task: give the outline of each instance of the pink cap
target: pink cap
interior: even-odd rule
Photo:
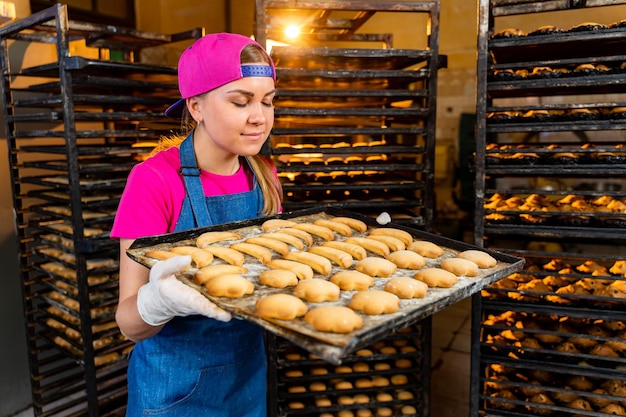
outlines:
[[[268,54],[270,65],[241,65],[241,52],[244,47],[251,44],[257,45],[263,50],[260,44],[243,35],[227,33],[207,34],[196,41],[184,51],[179,60],[178,69],[178,81],[179,89],[182,98],[167,109],[164,114],[169,117],[181,117],[185,104],[185,99],[205,93],[233,81],[249,76],[268,76],[276,80],[275,68],[271,59]]]

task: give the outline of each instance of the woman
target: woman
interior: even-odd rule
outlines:
[[[262,329],[244,320],[230,320],[230,316],[196,291],[179,282],[173,275],[190,265],[190,257],[178,257],[158,263],[150,271],[124,254],[136,238],[258,217],[280,212],[282,193],[274,165],[259,153],[270,132],[274,121],[275,69],[271,59],[259,44],[241,35],[221,33],[206,35],[187,48],[180,58],[178,69],[178,83],[182,98],[165,112],[168,116],[189,119],[194,127],[179,146],[164,147],[133,169],[121,199],[111,235],[120,242],[120,294],[116,320],[123,334],[137,343],[132,353],[128,370],[128,400],[127,415],[192,416],[266,416],[265,394],[266,368]]]

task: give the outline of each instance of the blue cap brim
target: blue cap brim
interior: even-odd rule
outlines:
[[[172,105],[165,110],[165,115],[170,118],[181,118],[186,104],[185,103],[185,99],[181,98]]]

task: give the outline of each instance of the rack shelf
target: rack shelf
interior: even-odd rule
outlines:
[[[478,245],[522,256],[527,260],[524,270],[503,279],[473,299],[472,368],[471,416],[496,415],[506,416],[543,415],[575,416],[582,412],[596,417],[622,412],[623,392],[605,390],[626,383],[626,374],[620,369],[625,359],[623,334],[614,327],[626,324],[620,291],[626,280],[620,269],[624,262],[626,204],[626,153],[622,153],[624,122],[620,110],[626,97],[621,67],[626,53],[622,21],[606,25],[579,24],[570,28],[557,28],[548,20],[556,12],[626,4],[622,1],[571,1],[479,0],[478,85],[475,174],[476,190],[474,242]],[[501,16],[531,15],[538,29],[527,33],[517,30],[493,31]]]

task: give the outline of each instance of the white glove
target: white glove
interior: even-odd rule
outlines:
[[[157,263],[151,269],[148,282],[140,288],[137,297],[137,305],[139,313],[145,322],[153,326],[158,326],[164,324],[176,316],[203,315],[220,321],[227,322],[231,319],[231,315],[227,312],[218,307],[197,291],[181,282],[175,277],[175,273],[185,270],[191,263],[191,256],[177,256]]]
[[[391,222],[392,219],[391,219],[390,215],[386,212],[382,212],[376,219],[377,222],[381,225],[385,225]]]

